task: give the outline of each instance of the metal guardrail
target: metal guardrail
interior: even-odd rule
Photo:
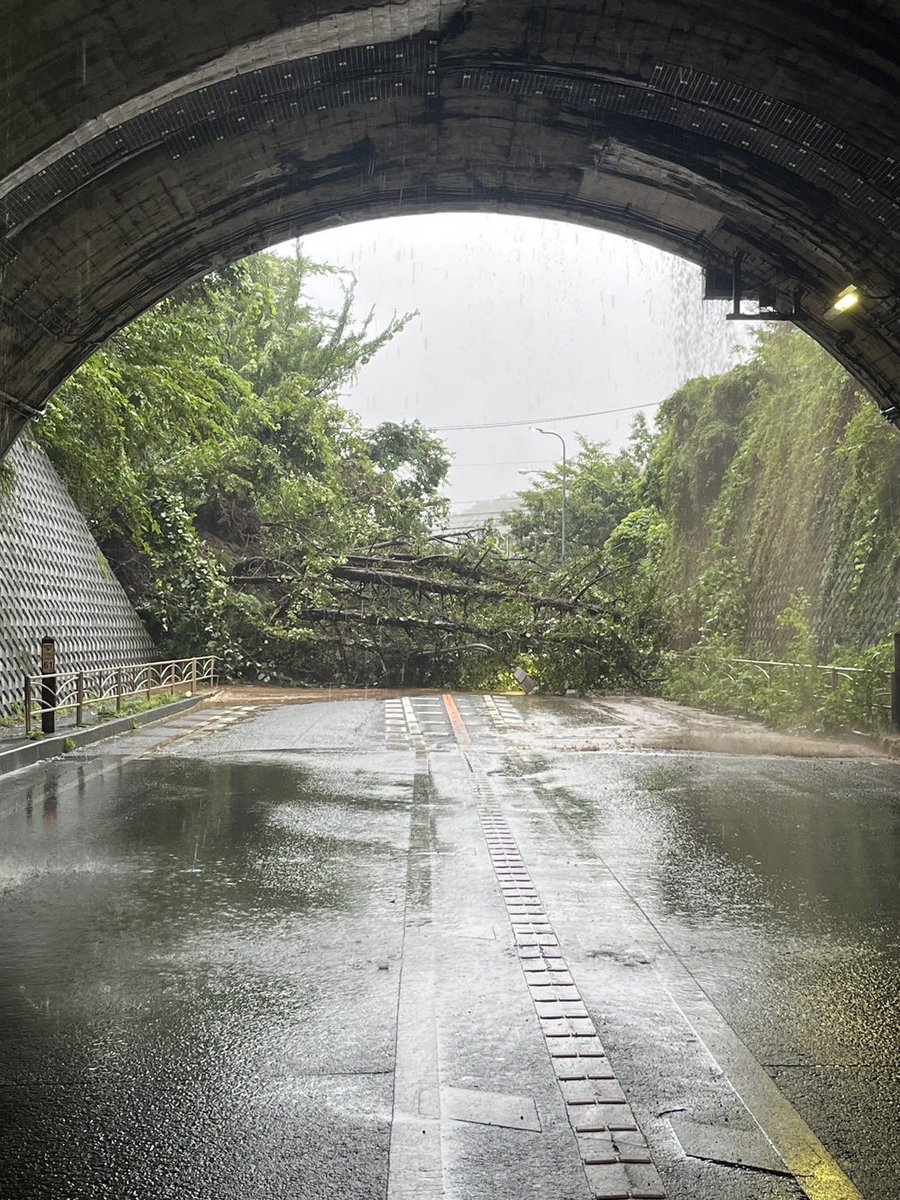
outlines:
[[[829,674],[832,691],[837,690],[841,677],[852,681],[856,677],[865,676],[885,680],[885,687],[873,694],[877,697],[884,697],[886,702],[872,706],[876,709],[880,709],[891,714],[892,725],[900,728],[900,715],[896,710],[896,688],[893,671],[862,667],[852,667],[833,664],[803,664],[774,661],[742,659],[732,660],[735,665],[748,665],[759,669],[770,679],[767,668],[777,669],[784,668],[800,670],[812,670]]]
[[[759,670],[770,680],[770,670],[786,669],[829,673],[832,689],[837,690],[840,678],[854,679],[862,675],[885,680],[885,687],[874,694],[887,697],[887,702],[876,706],[890,713],[892,726],[900,730],[900,632],[894,636],[894,670],[846,666],[838,664],[814,664],[741,658],[729,659],[728,666],[748,666]],[[688,651],[684,657],[692,657],[697,651]]]
[[[868,675],[881,676],[889,680],[893,672],[865,667],[853,667],[834,664],[813,664],[784,662],[772,660],[757,660],[739,658],[730,660],[732,664],[748,665],[762,669],[765,673],[765,668],[789,668],[803,670],[812,670],[830,673],[832,685],[836,687],[838,678],[842,676],[848,678],[858,675]]]
[[[24,676],[24,718],[26,735],[30,735],[36,718],[40,718],[44,732],[52,732],[55,714],[74,711],[76,726],[83,726],[85,710],[113,703],[116,712],[121,712],[125,701],[132,699],[150,699],[156,694],[184,690],[196,692],[202,685],[215,685],[217,673],[217,656],[210,655],[191,658],[97,669]]]

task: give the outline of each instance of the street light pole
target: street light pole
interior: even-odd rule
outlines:
[[[538,427],[531,427],[532,431],[545,435],[554,436],[560,441],[562,449],[562,501],[561,524],[561,561],[564,565],[566,559],[566,519],[567,497],[567,463],[566,444],[564,438],[559,433]]]

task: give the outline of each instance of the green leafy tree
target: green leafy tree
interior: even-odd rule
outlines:
[[[268,626],[271,603],[245,597],[234,578],[267,571],[289,559],[292,573],[316,595],[315,573],[345,555],[351,545],[394,533],[400,520],[406,533],[421,532],[430,518],[449,460],[421,427],[398,426],[368,435],[336,401],[339,391],[383,344],[402,330],[407,318],[393,319],[380,331],[372,331],[372,315],[354,324],[352,283],[347,285],[337,313],[315,311],[303,298],[306,280],[325,269],[310,263],[298,250],[288,259],[265,253],[216,274],[156,307],[115,337],[60,389],[36,430],[155,635],[170,650],[224,649],[246,668],[250,642],[257,653],[274,638],[293,638],[293,632]]]
[[[621,520],[637,505],[641,481],[641,460],[647,451],[645,422],[627,449],[617,454],[610,452],[605,444],[579,438],[579,451],[567,464],[567,551],[574,559],[583,554],[599,551]],[[544,473],[533,486],[520,492],[521,506],[510,513],[506,522],[519,550],[530,558],[548,565],[557,563],[560,551],[562,502],[562,464]]]

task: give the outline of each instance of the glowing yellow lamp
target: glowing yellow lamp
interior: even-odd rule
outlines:
[[[848,311],[858,304],[860,300],[860,294],[858,288],[854,285],[849,285],[840,292],[831,305],[825,312],[826,319],[830,319]]]

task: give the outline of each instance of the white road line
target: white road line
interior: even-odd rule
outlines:
[[[430,800],[430,784],[426,756],[419,753],[414,781],[406,896],[406,906],[399,991],[394,1080],[394,1096],[390,1146],[387,1200],[440,1200],[444,1197],[440,1108],[440,1080],[436,1000],[437,990],[434,944],[431,917],[430,887],[423,887],[423,876],[430,876],[432,847],[427,807]],[[426,894],[430,898],[420,906],[415,898]]]

